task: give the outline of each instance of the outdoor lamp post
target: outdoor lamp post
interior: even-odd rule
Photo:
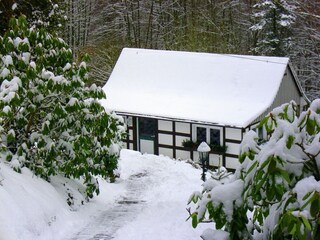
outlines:
[[[202,176],[202,180],[205,181],[206,181],[206,177],[205,174],[209,165],[209,153],[211,149],[207,143],[206,142],[202,142],[198,147],[197,150],[199,153],[199,159],[202,165],[203,171]]]

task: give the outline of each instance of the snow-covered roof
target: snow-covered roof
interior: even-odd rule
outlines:
[[[273,103],[290,59],[282,57],[272,57],[250,56],[202,53],[124,48],[107,83],[103,88],[107,96],[107,101],[102,103],[109,109],[120,112],[169,118],[180,119],[242,127],[248,126],[268,108]]]

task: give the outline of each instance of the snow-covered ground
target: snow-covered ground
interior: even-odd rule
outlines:
[[[100,179],[101,194],[88,202],[81,206],[82,196],[77,189],[81,190],[81,185],[74,181],[69,181],[61,177],[54,177],[50,184],[34,176],[27,169],[23,169],[22,174],[15,173],[4,163],[0,161],[0,239],[13,240],[34,240],[38,239],[53,240],[111,239],[118,240],[128,240],[132,239],[139,240],[149,239],[158,240],[181,240],[198,239],[201,234],[209,225],[201,225],[196,229],[192,229],[190,220],[186,222],[188,215],[186,209],[189,196],[195,191],[200,191],[202,182],[200,179],[201,171],[184,162],[174,161],[164,156],[142,155],[136,151],[122,150],[119,164],[120,178],[112,184]],[[68,194],[73,194],[74,207],[69,207],[65,200]]]

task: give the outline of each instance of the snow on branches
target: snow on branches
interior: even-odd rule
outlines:
[[[25,17],[21,16],[17,19],[13,18],[10,22],[10,28],[0,40],[0,120],[1,124],[0,133],[0,150],[5,159],[10,162],[17,171],[23,167],[28,167],[37,175],[49,180],[52,175],[61,174],[67,177],[82,178],[87,186],[87,196],[91,197],[94,192],[99,193],[97,182],[94,176],[113,177],[113,172],[117,166],[118,151],[114,151],[116,145],[120,143],[123,133],[121,120],[112,114],[107,114],[98,101],[106,96],[100,87],[88,86],[88,70],[84,62],[78,65],[72,62],[72,52],[66,43],[61,39],[53,36],[44,28],[29,28]]]
[[[293,102],[280,106],[268,114],[260,123],[258,128],[264,128],[267,132],[269,137],[267,141],[259,146],[257,134],[250,130],[246,135],[241,146],[240,160],[241,165],[230,182],[223,184],[213,180],[210,188],[205,182],[203,192],[190,197],[196,204],[195,210],[191,214],[194,226],[202,222],[214,221],[216,230],[223,233],[226,239],[316,239],[320,234],[320,105],[320,99],[313,101],[308,110],[298,114],[298,106]],[[214,228],[205,232],[202,237],[206,240],[212,240],[217,239]]]

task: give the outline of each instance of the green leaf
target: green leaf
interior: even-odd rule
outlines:
[[[287,171],[282,169],[278,169],[282,177],[289,183],[291,182],[290,177]]]
[[[303,198],[302,200],[306,200],[313,192],[308,192]]]
[[[272,201],[275,195],[275,189],[274,188],[270,188],[267,192],[266,190],[267,200]]]
[[[248,170],[247,173],[248,175],[258,164],[257,160],[256,162],[254,162]]]
[[[291,235],[294,235],[296,231],[296,223],[294,223],[293,220],[289,226],[288,230]]]
[[[311,226],[307,218],[306,218],[302,215],[300,215],[300,216],[303,221],[303,223],[310,232],[311,230]]]
[[[263,118],[260,122],[257,127],[257,129],[262,127],[268,122],[269,116],[264,118]]]
[[[191,217],[192,217],[192,227],[195,228],[196,228],[198,224],[197,215],[196,213],[193,213]]]
[[[259,169],[261,169],[261,170],[265,168],[273,158],[273,156],[269,156],[271,157],[267,157],[269,158],[265,161],[263,163],[260,167]]]
[[[312,202],[310,208],[310,212],[311,216],[315,218],[319,213],[320,209],[320,200],[317,198],[315,198]]]
[[[294,142],[295,138],[294,136],[290,135],[287,140],[286,142],[286,146],[288,149],[292,149],[291,148]]]
[[[268,167],[268,170],[267,171],[269,174],[274,172],[276,168],[277,163],[276,162],[273,158],[272,160],[271,158],[270,163]]]
[[[304,203],[304,205],[300,208],[303,209],[304,209],[313,201],[314,197],[313,195],[312,197],[308,199],[309,200]]]
[[[307,122],[306,128],[306,132],[307,131],[309,135],[314,135],[315,133],[315,128],[316,124],[315,120],[309,118]]]

